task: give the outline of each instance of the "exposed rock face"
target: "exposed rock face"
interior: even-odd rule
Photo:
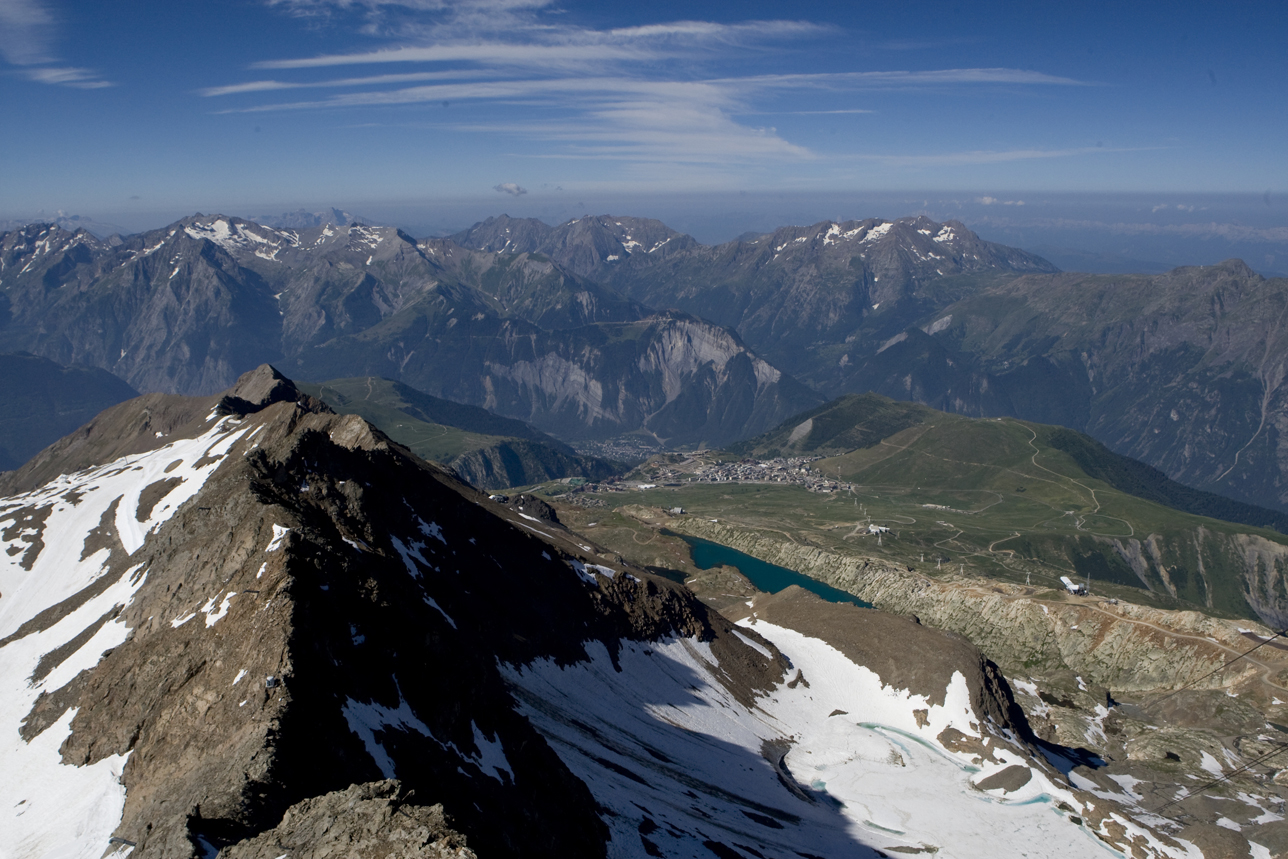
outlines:
[[[504,215],[487,219],[451,237],[455,242],[464,247],[497,253],[538,253],[549,257],[558,265],[583,277],[599,279],[616,268],[643,261],[656,262],[683,251],[701,247],[692,237],[678,233],[656,220],[606,215],[585,217],[569,221],[557,227],[552,227],[536,219],[516,219]],[[658,306],[679,306],[664,303]]]
[[[524,419],[549,432],[569,439],[613,436],[629,428],[639,428],[670,444],[707,442],[713,444],[745,434],[751,428],[768,428],[802,404],[816,404],[821,398],[750,353],[732,333],[681,313],[667,312],[624,325],[598,325],[591,343],[580,343],[565,332],[536,339],[516,337],[517,331],[507,331],[504,336],[514,347],[510,357],[485,362],[483,406]]]
[[[19,526],[4,532],[21,550],[0,583],[0,633],[10,670],[31,674],[30,657],[41,685],[22,706],[31,748],[61,742],[61,761],[94,771],[109,764],[119,772],[125,795],[109,831],[137,844],[136,855],[190,855],[201,842],[228,845],[278,825],[287,808],[311,796],[396,774],[420,804],[443,802],[475,846],[512,855],[597,855],[605,838],[591,798],[510,704],[496,661],[520,663],[539,655],[576,660],[585,639],[602,635],[612,649],[622,637],[711,636],[724,623],[671,583],[621,575],[589,588],[566,563],[557,538],[534,539],[531,530],[503,524],[480,497],[441,470],[411,458],[357,417],[333,415],[269,368],[259,368],[222,397],[192,400],[154,395],[125,403],[13,476],[16,485],[29,485],[66,463],[114,462],[8,501],[1,516]],[[233,415],[219,415],[229,401],[242,405]]]
[[[758,594],[742,612],[727,611],[733,618],[744,614],[775,625],[788,627],[828,642],[856,664],[864,665],[877,674],[885,685],[926,696],[928,703],[941,704],[955,672],[963,672],[975,711],[1026,738],[1029,728],[997,666],[987,660],[969,640],[955,633],[922,625],[909,617],[858,608],[852,605],[827,602],[795,585],[772,595]]]
[[[760,430],[821,399],[767,365],[725,329],[691,317],[657,312],[535,254],[469,251],[447,240],[418,241],[393,228],[329,224],[299,229],[273,229],[236,218],[197,215],[165,228],[110,244],[47,224],[0,235],[0,348],[26,349],[54,360],[105,368],[141,390],[207,395],[226,388],[241,373],[264,361],[278,361],[294,374],[319,379],[370,374],[400,380],[428,393],[495,409],[566,437],[608,437],[642,428],[679,441],[727,442],[749,421]],[[677,381],[700,393],[687,398],[677,396]]]
[[[748,242],[737,241],[710,248],[697,247],[661,260],[631,258],[629,266],[605,274],[605,281],[647,304],[678,307],[733,328],[782,367],[827,390],[833,390],[838,377],[847,375],[835,348],[826,348],[826,358],[818,350],[842,343],[871,317],[913,300],[920,285],[950,275],[977,272],[1055,271],[1054,266],[1031,254],[982,241],[959,222],[936,223],[924,218],[872,219],[783,228]]]
[[[110,836],[133,844],[131,855],[193,857],[221,848],[231,856],[332,855],[689,856],[749,849],[763,856],[866,855],[959,842],[981,857],[994,847],[987,812],[1003,792],[986,779],[1019,765],[1031,775],[1006,798],[1037,799],[1006,819],[1029,839],[1071,831],[1063,813],[1083,812],[1090,826],[1068,846],[1068,856],[1099,856],[1097,839],[1155,856],[1182,856],[1179,844],[1133,820],[1091,815],[1100,802],[1073,788],[1023,738],[1005,686],[963,641],[873,613],[870,623],[929,659],[924,666],[900,666],[890,650],[850,637],[838,617],[798,632],[789,598],[737,627],[675,583],[657,579],[565,531],[537,498],[499,505],[401,449],[357,416],[338,416],[264,366],[222,395],[199,399],[153,395],[122,404],[13,475],[12,486],[30,490],[0,501],[0,734],[0,808],[5,809],[4,847],[22,855],[100,856]],[[823,770],[857,742],[856,774],[881,764],[881,786],[846,775],[825,791]],[[908,808],[913,832],[856,826]],[[979,791],[961,782],[965,766],[979,767]],[[836,648],[813,635],[836,635]]]
[[[958,296],[906,318],[907,337],[883,351],[852,355],[856,390],[869,390],[971,415],[1009,415],[1081,429],[1116,451],[1151,464],[1181,483],[1282,510],[1288,502],[1283,442],[1288,399],[1283,385],[1288,357],[1279,319],[1288,300],[1288,279],[1263,279],[1239,260],[1231,260],[1216,266],[1180,268],[1158,276],[1028,275]]]
[[[441,805],[425,806],[413,802],[395,779],[354,785],[346,789],[305,800],[289,808],[277,826],[219,852],[226,859],[276,859],[284,854],[305,859],[330,859],[334,857],[381,857],[394,856],[407,859],[475,859],[476,854],[468,848],[466,837],[451,829]]]
[[[820,366],[818,347],[838,344],[878,311],[911,300],[921,284],[949,275],[984,272],[1054,272],[1049,262],[1022,251],[982,241],[960,222],[935,223],[926,218],[872,219],[783,228],[757,238],[708,247],[650,220],[602,216],[577,219],[553,228],[532,219],[492,218],[452,237],[461,245],[485,250],[541,252],[579,275],[603,282],[652,307],[675,307],[732,328],[774,363],[828,390],[835,385],[837,351],[831,348]]]

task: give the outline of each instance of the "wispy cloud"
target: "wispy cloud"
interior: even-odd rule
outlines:
[[[784,112],[793,115],[836,115],[859,114],[870,114],[876,112],[868,109],[836,109],[834,110],[818,110],[792,111]]]
[[[0,0],[0,54],[8,64],[19,68],[20,75],[34,82],[84,89],[97,89],[112,86],[110,82],[104,80],[93,70],[58,65],[52,47],[56,37],[57,21],[47,5],[39,0]]]
[[[810,108],[797,104],[782,110],[768,109],[798,95],[957,86],[1081,86],[1084,82],[1028,69],[974,68],[705,76],[700,71],[713,67],[723,70],[774,57],[798,41],[830,36],[835,30],[804,20],[753,20],[733,23],[687,20],[603,29],[581,26],[547,0],[267,0],[272,5],[301,16],[359,16],[365,35],[383,37],[386,44],[376,49],[261,60],[250,68],[278,73],[271,78],[212,86],[199,90],[204,97],[239,99],[222,113],[246,113],[383,108],[440,103],[494,105],[497,113],[463,123],[440,115],[437,126],[446,130],[514,136],[549,144],[532,157],[599,159],[646,163],[735,164],[772,160],[810,161],[818,158],[807,146],[786,139],[778,129],[746,121],[754,115],[835,115],[869,113],[868,108]],[[958,153],[936,157],[955,164],[1056,156],[1032,151],[1024,153]],[[319,78],[327,69],[417,65],[433,69],[403,73]],[[262,100],[255,95],[296,90],[332,90],[316,98]],[[868,156],[890,164],[896,156]]]
[[[854,88],[923,87],[936,85],[993,84],[1080,86],[1096,86],[1094,83],[1029,70],[1000,68],[961,68],[951,69],[915,71],[902,70],[826,73],[806,73],[759,75],[717,79],[711,82],[759,88],[778,88],[823,87]]]
[[[48,45],[54,34],[54,19],[46,6],[38,0],[0,0],[0,53],[9,64],[22,66],[50,62],[51,58],[48,54]]]
[[[336,88],[370,86],[438,80],[446,80],[466,78],[477,78],[479,74],[473,71],[441,71],[383,75],[315,81],[291,82],[272,80],[263,80],[231,85],[205,88],[197,91],[203,96],[210,97],[282,90],[308,88]]]
[[[515,183],[509,182],[499,184],[493,187],[495,191],[517,197],[527,194],[528,190]]]
[[[31,80],[42,83],[60,85],[84,89],[98,89],[114,86],[111,82],[102,80],[94,70],[70,67],[42,66],[24,69],[24,75]]]
[[[514,68],[523,67],[551,70],[577,65],[610,61],[640,61],[658,58],[656,53],[623,45],[593,44],[520,45],[502,42],[404,47],[349,54],[329,55],[307,58],[272,60],[255,63],[252,68],[282,70],[393,63],[457,62],[461,61]]]

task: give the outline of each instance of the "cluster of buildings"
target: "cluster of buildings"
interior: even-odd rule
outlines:
[[[829,476],[809,465],[823,457],[814,456],[779,458],[764,460],[716,461],[699,458],[690,459],[678,464],[658,463],[645,467],[649,483],[637,482],[635,487],[654,485],[671,486],[699,483],[747,483],[800,485],[817,492],[832,492],[850,489],[852,485]]]

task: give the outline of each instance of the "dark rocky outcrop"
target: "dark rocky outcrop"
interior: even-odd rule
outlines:
[[[441,805],[425,806],[414,801],[396,779],[351,785],[347,789],[304,800],[288,809],[277,826],[219,852],[226,859],[276,859],[284,854],[305,859],[396,856],[402,859],[475,859],[476,854],[468,848],[466,838],[451,828]]]
[[[198,459],[216,467],[197,493],[158,526],[131,555],[116,538],[115,504],[104,514],[101,536],[39,533],[36,555],[56,542],[80,539],[111,549],[104,574],[85,591],[25,624],[0,644],[6,647],[50,626],[94,594],[128,579],[139,588],[134,597],[44,661],[55,668],[106,622],[125,622],[127,639],[54,696],[42,697],[26,720],[28,741],[76,708],[61,754],[66,764],[85,765],[127,752],[125,809],[115,836],[137,844],[133,856],[189,856],[201,847],[241,845],[253,856],[270,844],[312,844],[317,856],[369,842],[403,855],[449,855],[463,845],[441,823],[444,810],[475,851],[518,856],[603,856],[605,836],[594,799],[527,722],[516,714],[497,667],[549,656],[563,663],[586,659],[585,642],[599,641],[613,651],[625,641],[680,635],[711,641],[745,699],[769,688],[783,673],[726,632],[731,626],[674,583],[614,561],[614,575],[587,584],[571,563],[605,564],[560,527],[544,503],[527,497],[501,508],[442,469],[417,459],[356,416],[338,416],[267,365],[245,375],[227,393],[204,399],[149,395],[115,407],[14,475],[17,488],[126,455],[167,457],[167,444],[204,433],[233,440],[227,455]],[[325,826],[336,803],[352,803],[357,811]],[[354,788],[396,776],[402,785]],[[380,823],[393,819],[403,834]]]

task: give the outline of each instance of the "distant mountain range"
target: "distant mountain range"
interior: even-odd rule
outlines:
[[[119,225],[103,222],[91,217],[75,214],[69,215],[60,213],[53,218],[19,219],[0,219],[0,232],[16,230],[20,230],[30,225],[52,223],[67,231],[73,232],[83,229],[100,238],[106,239],[130,232]]]
[[[34,226],[0,236],[0,348],[26,349],[64,363],[84,363],[108,369],[142,390],[206,393],[226,387],[245,367],[272,360],[315,380],[367,374],[397,379],[428,393],[520,418],[564,439],[603,438],[636,431],[670,443],[719,443],[770,426],[822,398],[755,355],[729,330],[676,310],[656,311],[560,268],[543,255],[503,255],[467,250],[448,240],[416,240],[393,228],[323,226],[306,230],[276,230],[224,216],[196,216],[114,246],[55,226]]]
[[[337,226],[347,226],[363,223],[374,223],[369,219],[365,219],[343,210],[333,207],[313,212],[302,208],[294,211],[273,215],[252,216],[249,220],[259,224],[277,229],[309,229],[328,225]]]
[[[963,274],[1012,275],[1018,272],[1055,272],[1055,265],[1028,253],[982,241],[959,222],[934,223],[927,218],[826,222],[807,227],[784,227],[772,233],[709,248],[655,221],[604,216],[570,221],[557,228],[503,217],[483,222],[452,238],[463,246],[503,253],[543,253],[560,266],[612,287],[648,306],[677,308],[731,328],[769,361],[829,394],[852,387],[853,368],[834,352],[851,334],[907,312],[911,305],[925,304],[925,285]]]
[[[1012,416],[1076,428],[1184,483],[1258,505],[1288,510],[1288,421],[1288,342],[1279,336],[1288,280],[1262,278],[1239,261],[1154,275],[1063,274],[1041,257],[981,240],[962,224],[915,218],[819,223],[706,247],[654,220],[607,216],[581,218],[553,227],[532,219],[492,218],[446,239],[417,240],[395,229],[354,224],[275,229],[219,215],[202,215],[112,244],[54,226],[34,226],[0,235],[0,348],[108,369],[138,389],[208,394],[260,361],[273,361],[301,378],[383,377],[527,422],[568,443],[635,434],[662,445],[725,444],[757,434],[831,397],[868,390],[962,414]]]

